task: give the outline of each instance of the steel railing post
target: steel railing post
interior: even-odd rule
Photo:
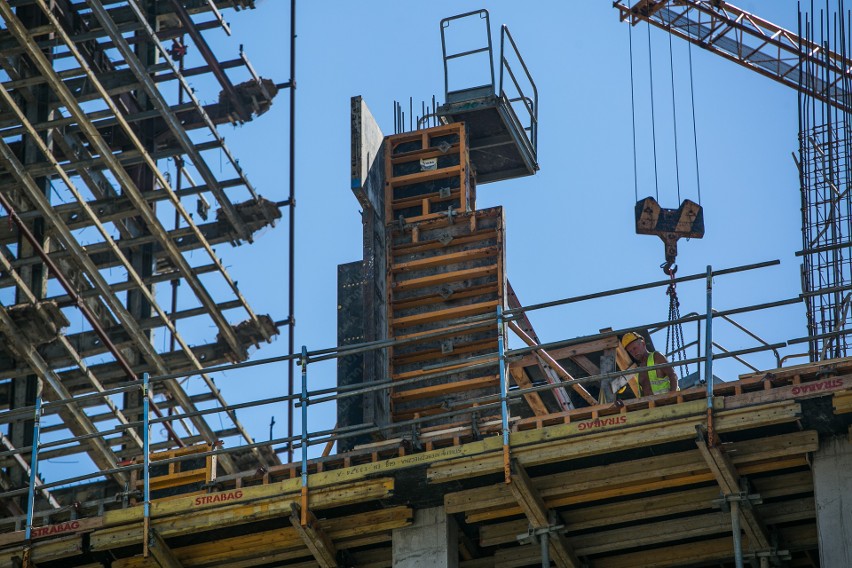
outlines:
[[[34,413],[33,437],[32,444],[30,466],[29,485],[27,495],[26,525],[25,530],[25,542],[31,541],[35,501],[36,480],[38,477],[38,450],[40,435],[40,420],[42,412],[42,384],[40,378],[38,381]]]
[[[736,500],[731,500],[730,505],[731,519],[732,523],[733,541],[736,568],[743,568],[742,538],[740,520],[740,503]]]
[[[713,362],[712,323],[713,318],[712,299],[712,266],[708,265],[706,276],[706,301],[707,305],[705,335],[705,377],[707,393],[708,435],[708,440],[711,445],[714,445],[715,435],[713,428],[712,414],[713,404],[713,383],[714,383],[712,366]]]
[[[502,306],[497,305],[497,314],[498,348],[500,391],[502,432],[503,442],[504,466],[505,479],[508,484],[511,480],[511,475],[509,455],[509,426],[508,403],[508,382],[506,370],[505,343],[505,322],[503,317]]]
[[[301,523],[303,526],[307,525],[308,500],[308,397],[307,366],[308,362],[307,347],[303,345],[302,347],[300,363],[301,367],[301,394],[300,398],[302,426],[301,429],[301,476],[302,482],[301,495],[302,499],[301,514]]]
[[[143,525],[143,556],[147,558],[150,539],[150,448],[150,424],[149,375],[147,372],[142,374],[143,429],[143,497],[144,501],[143,510]]]

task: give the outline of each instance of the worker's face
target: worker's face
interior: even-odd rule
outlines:
[[[633,359],[637,361],[641,361],[646,358],[648,354],[644,340],[640,339],[635,340],[627,345],[626,349]]]

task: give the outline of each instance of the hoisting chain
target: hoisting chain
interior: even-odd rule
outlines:
[[[666,353],[670,353],[672,358],[672,364],[676,365],[677,361],[686,361],[686,350],[684,344],[684,340],[682,327],[682,323],[671,324],[667,327],[666,342]],[[669,296],[669,306],[668,319],[670,323],[680,319],[680,305],[676,289],[676,283],[675,279],[676,267],[673,267],[666,271],[670,275],[671,281],[665,293]],[[687,376],[689,373],[688,364],[681,364],[681,377]]]

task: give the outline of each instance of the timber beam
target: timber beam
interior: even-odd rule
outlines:
[[[183,568],[183,564],[179,560],[160,534],[154,528],[150,529],[148,550],[150,554],[161,568]]]
[[[703,434],[702,428],[698,427],[696,444],[700,453],[720,487],[725,500],[744,494],[742,481],[733,463],[719,445],[708,443]],[[745,500],[739,509],[743,521],[743,527],[753,547],[759,551],[767,551],[771,549],[769,534],[764,524],[749,501]]]
[[[303,525],[301,521],[302,517],[301,507],[295,503],[291,503],[291,509],[290,522],[321,568],[335,568],[337,564],[337,550],[326,532],[321,528],[315,515],[310,510],[304,511],[308,522]]]
[[[539,492],[533,485],[525,469],[517,460],[513,460],[511,465],[512,475],[509,484],[509,489],[529,521],[531,529],[548,529],[551,525],[550,519],[557,516],[547,508]],[[572,548],[563,534],[557,531],[553,531],[548,536],[551,557],[559,568],[578,568],[580,564],[576,557]]]

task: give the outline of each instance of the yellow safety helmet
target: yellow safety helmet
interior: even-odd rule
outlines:
[[[642,336],[636,332],[629,331],[622,336],[621,342],[622,346],[626,348],[631,343],[636,340],[644,340]]]

